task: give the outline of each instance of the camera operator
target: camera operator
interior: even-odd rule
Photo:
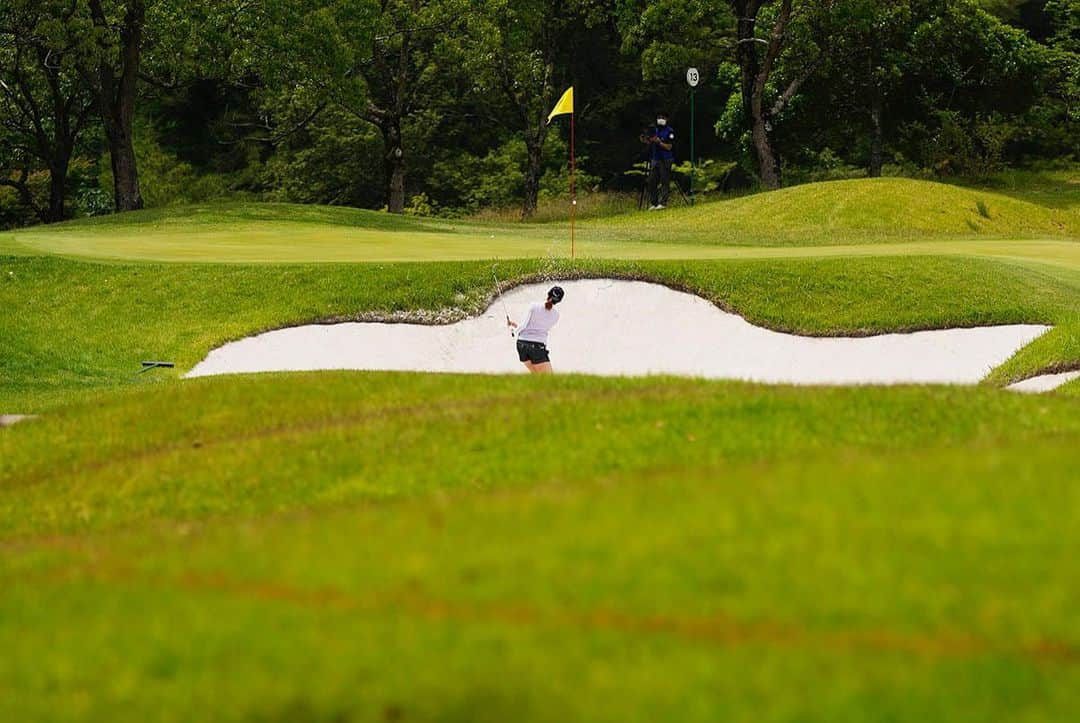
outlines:
[[[671,171],[674,159],[673,149],[675,134],[668,122],[667,113],[658,113],[655,126],[641,135],[641,141],[648,146],[649,170],[647,185],[650,202],[650,210],[660,210],[666,207],[670,193]]]

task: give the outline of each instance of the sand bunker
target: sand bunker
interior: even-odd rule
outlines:
[[[1041,393],[1054,390],[1075,379],[1080,379],[1080,371],[1067,372],[1037,376],[1020,381],[1011,385],[1007,388],[1014,391],[1029,393]]]
[[[807,338],[759,328],[701,298],[651,283],[608,280],[561,281],[568,295],[560,306],[561,320],[552,333],[549,346],[555,371],[607,375],[666,374],[775,383],[818,384],[976,383],[994,367],[1050,328],[1045,326],[1019,325],[882,335],[865,338]],[[524,373],[504,321],[503,300],[519,322],[531,303],[542,301],[549,283],[522,286],[507,293],[480,316],[445,326],[375,323],[347,323],[305,326],[273,331],[231,343],[213,351],[187,375],[193,377],[228,373],[340,369],[491,373]]]

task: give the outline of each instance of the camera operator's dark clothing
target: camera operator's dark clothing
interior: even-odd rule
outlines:
[[[671,172],[673,159],[658,159],[650,161],[650,168],[647,185],[650,202],[652,207],[667,205],[670,193]]]
[[[642,139],[649,142],[648,154],[649,158],[649,173],[647,181],[647,187],[651,207],[666,206],[670,195],[671,169],[675,158],[674,149],[675,134],[670,125],[652,127]],[[670,146],[667,150],[660,144],[666,144]]]
[[[662,160],[673,161],[675,156],[673,146],[675,138],[674,130],[669,126],[660,126],[650,129],[649,136],[655,137],[662,143],[672,145],[671,149],[666,150],[658,143],[650,144],[649,155],[649,161]]]

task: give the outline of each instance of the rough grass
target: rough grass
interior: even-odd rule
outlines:
[[[50,257],[10,257],[0,264],[0,304],[11,312],[0,317],[0,333],[6,352],[0,359],[0,407],[7,412],[34,411],[66,399],[73,392],[143,383],[184,372],[219,344],[260,331],[319,320],[356,319],[424,311],[445,320],[481,311],[495,293],[490,262],[369,265],[269,265],[95,264]],[[692,291],[765,327],[810,335],[854,335],[918,329],[1012,323],[1065,324],[1055,337],[1063,343],[1044,342],[1045,351],[1016,360],[1001,381],[1054,364],[1080,363],[1080,350],[1072,343],[1079,290],[1064,280],[1017,266],[976,259],[918,257],[694,262],[592,262],[575,265],[530,261],[500,263],[497,270],[504,285],[536,276],[618,276],[647,279]],[[136,377],[141,360],[176,361],[178,369]]]
[[[65,409],[0,434],[0,646],[0,703],[14,720],[418,720],[779,721],[1070,720],[1080,711],[1080,630],[1071,602],[1077,598],[1078,400],[975,389],[780,389],[680,380],[544,379],[337,373],[213,379],[128,392]]]
[[[635,214],[639,212],[638,203],[639,197],[637,193],[604,191],[590,192],[583,191],[578,194],[576,218],[580,220],[607,218],[620,214]],[[565,223],[568,219],[568,199],[564,197],[543,196],[539,199],[535,212],[529,223],[537,224],[552,223]],[[519,203],[511,206],[481,209],[466,217],[467,220],[491,224],[509,224],[521,222],[521,207]]]
[[[996,192],[1051,208],[1080,210],[1080,170],[1070,164],[1064,167],[1028,170],[1022,169],[1012,169],[1001,172],[986,180],[975,182],[959,180],[957,184],[976,190],[988,188]]]
[[[530,453],[543,460],[544,480],[589,480],[607,468],[657,469],[793,459],[830,449],[859,449],[884,453],[930,445],[995,444],[1026,438],[1068,438],[1080,433],[1080,420],[1073,400],[1040,399],[992,390],[933,388],[802,389],[670,379],[610,379],[579,377],[535,386],[524,377],[342,372],[236,376],[131,390],[54,410],[42,420],[21,424],[0,436],[0,539],[118,528],[159,520],[191,521],[210,517],[421,495],[532,486],[541,480],[529,478]]]

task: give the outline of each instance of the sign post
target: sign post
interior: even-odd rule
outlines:
[[[694,193],[693,186],[696,173],[695,156],[695,90],[700,81],[700,75],[697,68],[691,66],[686,73],[686,80],[689,86],[690,102],[690,152],[691,172],[689,188],[689,197],[692,206],[694,202]]]

